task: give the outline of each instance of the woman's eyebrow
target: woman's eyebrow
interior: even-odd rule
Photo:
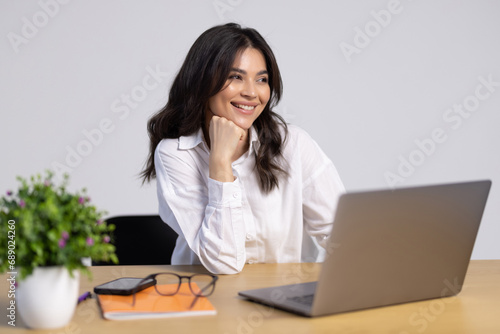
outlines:
[[[231,68],[231,71],[239,73],[246,75],[248,73],[245,70],[237,68]],[[259,75],[268,74],[268,71],[266,70],[261,70],[263,71],[260,71],[256,74]]]

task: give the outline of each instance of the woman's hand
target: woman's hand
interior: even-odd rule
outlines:
[[[244,151],[246,142],[247,132],[228,119],[214,115],[211,119],[209,128],[210,144],[211,149],[209,163],[209,176],[213,179],[222,182],[233,182],[235,178],[233,174],[231,165]]]

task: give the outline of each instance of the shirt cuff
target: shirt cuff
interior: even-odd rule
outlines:
[[[241,206],[242,200],[242,193],[239,180],[237,177],[233,182],[222,182],[209,178],[208,181],[208,204],[213,206],[220,207],[222,206],[237,207]]]

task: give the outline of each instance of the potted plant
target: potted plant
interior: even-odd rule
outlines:
[[[20,315],[29,328],[55,328],[64,326],[71,320],[78,296],[79,280],[79,273],[83,272],[90,277],[91,273],[81,260],[86,258],[98,261],[107,261],[118,262],[114,247],[110,242],[110,234],[114,228],[101,219],[106,212],[97,210],[87,195],[86,189],[72,193],[67,190],[69,177],[66,173],[59,185],[54,182],[54,173],[48,170],[43,177],[39,174],[27,180],[21,177],[16,178],[20,184],[17,191],[8,191],[0,199],[0,273],[7,272],[12,281],[15,276],[15,300],[10,301],[11,305],[19,304]]]

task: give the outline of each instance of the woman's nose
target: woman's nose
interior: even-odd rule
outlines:
[[[256,93],[255,86],[253,82],[247,81],[244,85],[242,90],[241,93],[242,96],[254,98],[257,94]]]

